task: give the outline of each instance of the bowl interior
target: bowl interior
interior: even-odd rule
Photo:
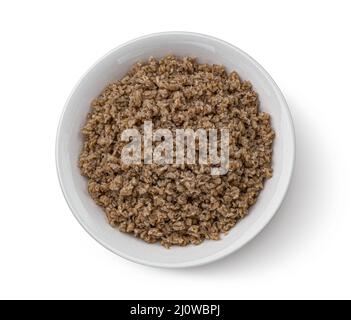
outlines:
[[[93,237],[110,250],[124,257],[134,261],[156,266],[179,267],[201,264],[217,259],[239,248],[256,235],[272,217],[280,205],[288,186],[293,166],[294,156],[294,140],[291,119],[285,102],[279,90],[267,73],[255,61],[238,49],[220,40],[202,35],[187,33],[164,33],[144,37],[130,42],[110,52],[89,70],[76,87],[67,102],[59,127],[57,139],[57,167],[62,188],[71,210],[82,225]],[[151,245],[129,235],[124,234],[109,226],[101,208],[96,205],[87,192],[87,181],[80,174],[77,164],[83,141],[80,130],[84,123],[92,100],[97,97],[107,84],[121,78],[136,61],[147,59],[151,56],[160,57],[170,53],[180,56],[195,56],[203,63],[214,63],[224,65],[228,71],[236,70],[243,79],[251,81],[260,98],[261,109],[271,114],[273,126],[276,132],[273,161],[274,175],[266,184],[255,206],[252,207],[248,216],[237,224],[221,241],[206,241],[199,246],[173,247],[168,250],[157,244]]]

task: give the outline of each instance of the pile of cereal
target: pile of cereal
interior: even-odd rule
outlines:
[[[146,63],[138,63],[120,80],[107,86],[93,102],[85,125],[82,131],[84,135],[84,146],[79,159],[79,165],[82,175],[88,178],[88,190],[95,202],[104,209],[109,223],[123,232],[132,234],[150,243],[160,242],[163,246],[199,244],[206,239],[218,240],[221,234],[227,232],[242,218],[248,214],[249,209],[256,201],[266,179],[272,177],[272,149],[274,134],[268,114],[260,111],[258,96],[249,82],[241,80],[236,72],[227,73],[224,67],[217,65],[199,64],[195,59],[187,57],[181,58],[167,56],[159,60],[151,58]],[[229,155],[229,171],[223,175],[210,175],[211,165],[195,164],[126,164],[121,161],[121,150],[126,144],[121,138],[122,130],[136,128],[141,131],[144,121],[152,121],[154,129],[167,128],[173,132],[180,128],[228,129],[230,134]]]

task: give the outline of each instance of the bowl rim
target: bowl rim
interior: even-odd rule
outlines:
[[[56,133],[55,152],[55,161],[57,174],[61,189],[67,204],[73,215],[86,232],[95,240],[104,247],[113,253],[121,257],[133,262],[148,266],[166,268],[182,268],[199,266],[213,262],[223,258],[239,250],[258,235],[272,219],[281,206],[284,199],[289,189],[290,184],[295,165],[296,155],[296,140],[293,119],[287,103],[279,87],[270,75],[258,62],[245,52],[232,44],[216,37],[196,32],[180,31],[167,31],[148,34],[128,41],[112,49],[96,61],[78,80],[67,98],[61,114]],[[257,70],[264,75],[280,101],[280,105],[288,117],[288,121],[292,143],[289,150],[291,159],[291,163],[286,176],[286,181],[280,197],[276,202],[270,214],[266,215],[265,219],[261,219],[257,226],[253,231],[244,233],[242,238],[244,238],[238,246],[233,243],[213,254],[206,257],[179,263],[174,262],[170,263],[154,262],[147,260],[132,257],[105,243],[103,239],[95,235],[93,231],[88,228],[84,221],[74,208],[69,199],[63,178],[64,173],[60,170],[60,162],[59,146],[61,135],[61,130],[64,117],[69,105],[71,98],[85,77],[99,64],[106,58],[114,52],[135,42],[160,36],[190,36],[197,37],[218,42],[240,53],[254,65]]]

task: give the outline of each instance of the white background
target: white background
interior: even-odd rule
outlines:
[[[351,298],[351,189],[350,185],[351,91],[351,1],[219,1],[151,1],[33,1],[2,1],[0,5],[0,153],[0,298],[85,298],[142,299],[171,298],[175,299],[318,298]],[[297,162],[290,190],[280,210],[273,220],[259,236],[237,253],[219,262],[198,268],[179,270],[164,270],[137,265],[112,254],[95,242],[75,220],[63,198],[56,174],[54,154],[56,128],[65,100],[78,79],[98,58],[117,45],[144,34],[170,30],[193,31],[212,35],[232,43],[247,52],[266,68],[285,94],[295,122],[297,141]]]

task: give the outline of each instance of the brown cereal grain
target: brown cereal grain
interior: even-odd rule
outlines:
[[[199,244],[206,239],[219,240],[221,234],[227,232],[242,218],[248,214],[249,209],[256,201],[266,179],[272,177],[272,148],[274,137],[269,114],[259,111],[259,98],[249,82],[241,80],[236,72],[227,73],[223,66],[217,65],[199,64],[195,59],[187,57],[181,59],[173,56],[167,56],[159,60],[151,58],[145,63],[138,63],[120,80],[107,86],[93,102],[83,130],[84,144],[79,160],[79,165],[82,175],[88,178],[88,191],[95,202],[103,208],[110,224],[123,232],[132,234],[150,243],[159,242],[166,247],[177,245]],[[128,165],[122,164],[120,157],[121,151],[126,142],[121,142],[120,135],[123,130],[129,128],[141,128],[144,121],[152,121],[154,129],[167,128],[173,131],[178,128],[190,128],[195,130],[199,128],[227,128],[230,132],[230,171],[222,176],[212,176],[210,173],[211,165],[158,165],[154,164]]]

